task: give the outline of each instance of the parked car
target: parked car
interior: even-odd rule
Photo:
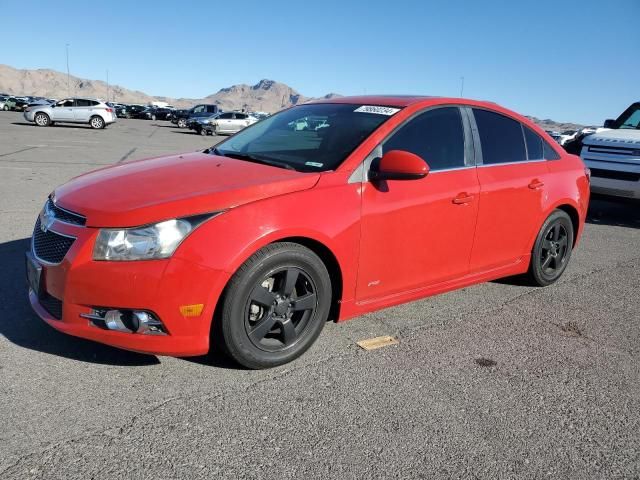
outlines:
[[[174,111],[175,122],[171,122],[177,124],[178,127],[183,128],[187,127],[188,121],[189,118],[208,117],[215,114],[220,113],[218,106],[214,104],[199,104],[188,110],[180,110]]]
[[[178,109],[174,111],[172,117],[170,121],[174,124],[181,128],[188,126],[188,119],[189,109]]]
[[[579,131],[580,130],[566,130],[561,133],[559,141],[559,145],[563,146],[568,142],[572,140],[578,135]]]
[[[588,172],[580,158],[567,153],[530,120],[493,103],[449,98],[370,96],[337,98],[292,107],[263,120],[207,150],[121,164],[82,175],[53,190],[36,221],[30,250],[26,255],[30,305],[52,327],[72,335],[139,352],[176,356],[203,355],[212,348],[222,348],[236,361],[249,368],[273,367],[295,359],[312,345],[328,319],[341,321],[372,311],[497,278],[526,274],[532,283],[543,287],[559,280],[583,231],[589,196]],[[292,130],[289,124],[305,117],[323,118],[328,126],[317,130]]]
[[[132,105],[128,105],[126,106],[125,117],[128,118],[137,118],[137,115],[148,107],[141,105],[134,104]]]
[[[640,101],[630,105],[616,120],[610,119],[606,120],[604,124],[605,128],[583,138],[581,156],[585,163],[591,169],[591,192],[620,197],[640,199]]]
[[[71,98],[62,100],[54,104],[50,104],[37,105],[27,108],[24,113],[24,117],[27,121],[34,122],[37,126],[44,127],[53,125],[55,122],[66,123],[84,123],[88,124],[95,129],[101,129],[116,121],[116,116],[114,110],[103,102],[95,99],[77,98]]]
[[[202,130],[204,126],[208,124],[221,114],[217,113],[206,117],[191,117],[187,119],[187,128],[191,130],[195,130],[199,134]]]
[[[3,110],[23,111],[28,104],[28,102],[20,98],[16,97],[8,97],[4,102]]]
[[[167,107],[151,107],[146,113],[148,119],[155,121],[156,120],[171,120],[173,112],[173,110]]]
[[[10,110],[9,109],[8,107],[5,109],[5,103],[9,96],[4,95],[0,95],[0,110]]]
[[[233,134],[257,122],[257,119],[245,113],[237,112],[225,112],[212,117],[202,124],[198,124],[197,130],[199,134],[206,135]]]

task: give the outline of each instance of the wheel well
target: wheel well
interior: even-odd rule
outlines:
[[[277,240],[275,243],[286,242],[291,242],[299,244],[309,249],[319,256],[325,265],[329,273],[331,279],[332,291],[332,301],[329,319],[337,321],[339,314],[340,301],[342,297],[343,287],[343,279],[341,269],[337,260],[332,251],[320,242],[306,237],[290,237]]]
[[[561,210],[568,214],[571,220],[573,228],[573,244],[575,245],[578,237],[579,221],[579,215],[577,210],[573,206],[566,204],[557,207],[557,209]]]

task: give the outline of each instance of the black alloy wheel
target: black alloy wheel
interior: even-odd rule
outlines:
[[[561,210],[555,210],[544,223],[537,237],[532,253],[529,275],[534,284],[541,286],[547,286],[559,279],[567,267],[571,256],[574,237],[573,223],[567,213]]]
[[[328,317],[332,295],[331,282],[326,266],[314,252],[298,244],[285,242],[269,245],[260,250],[247,260],[232,278],[225,292],[219,321],[214,320],[213,340],[220,343],[231,357],[245,367],[257,369],[277,366],[295,359],[310,347],[319,335]]]
[[[310,277],[303,271],[295,267],[286,267],[269,273],[262,282],[253,289],[246,304],[244,313],[245,327],[248,337],[255,346],[266,351],[277,351],[292,347],[300,338],[317,308],[316,288]]]

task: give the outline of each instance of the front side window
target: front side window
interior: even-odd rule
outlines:
[[[619,120],[619,129],[640,129],[640,106],[634,110],[629,111],[628,114],[622,116]]]
[[[380,106],[367,106],[352,104],[311,104],[297,106],[275,114],[247,128],[210,150],[213,153],[260,163],[265,163],[301,171],[323,171],[334,170],[345,160],[347,156],[388,119],[400,110],[399,108]]]
[[[486,110],[473,108],[473,111],[479,134],[482,151],[483,164],[498,164],[527,161],[525,146],[521,123],[501,114]]]
[[[427,162],[431,170],[440,170],[465,167],[464,133],[460,111],[457,107],[445,107],[430,110],[415,117],[401,127],[383,144],[383,154],[392,150],[401,150],[408,151],[417,155]]]
[[[72,99],[67,99],[57,103],[59,104],[56,105],[63,107],[73,107],[74,105],[74,100]]]

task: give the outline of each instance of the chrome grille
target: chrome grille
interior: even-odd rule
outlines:
[[[64,236],[49,230],[45,231],[41,230],[41,222],[39,217],[36,222],[32,238],[32,245],[33,253],[38,259],[47,263],[56,264],[61,262],[71,247],[75,239],[70,237]]]
[[[86,222],[86,218],[83,216],[73,212],[71,212],[58,206],[49,198],[45,207],[51,212],[52,212],[55,218],[63,222],[78,225],[84,226]]]

